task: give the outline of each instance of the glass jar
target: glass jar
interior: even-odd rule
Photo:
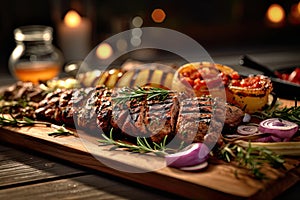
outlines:
[[[52,43],[53,28],[46,26],[32,25],[34,26],[26,26],[20,27],[14,30],[14,37],[16,42],[16,46],[11,55],[9,61],[9,67],[11,72],[17,80],[26,81],[30,81],[36,83],[40,81],[44,81],[52,79],[60,74],[63,63],[63,59],[62,54]]]

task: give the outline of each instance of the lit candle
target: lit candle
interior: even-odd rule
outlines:
[[[80,16],[76,11],[72,10],[71,9],[66,15],[63,22],[59,24],[58,31],[60,46],[64,54],[66,62],[74,60],[82,60],[86,57],[90,50],[91,36],[91,24],[90,20],[87,19]]]

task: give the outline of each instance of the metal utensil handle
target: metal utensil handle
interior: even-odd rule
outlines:
[[[247,55],[244,55],[240,58],[239,63],[242,66],[248,67],[253,69],[258,70],[264,73],[264,75],[273,77],[277,77],[276,76],[272,70],[271,70],[267,67],[263,65],[258,63],[252,59]]]

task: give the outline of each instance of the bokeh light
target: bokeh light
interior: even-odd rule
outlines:
[[[126,51],[128,46],[127,41],[124,39],[119,39],[118,41],[117,39],[116,45],[117,49],[121,52]]]
[[[99,45],[96,51],[96,53],[97,57],[104,60],[105,59],[110,58],[108,57],[112,56],[113,52],[112,46],[107,43],[103,43]]]
[[[133,29],[132,30],[132,36],[141,37],[142,36],[142,32],[141,28],[135,28]]]
[[[285,16],[285,12],[283,8],[278,4],[272,4],[268,9],[266,14],[268,21],[272,22],[273,23],[282,23],[284,20]]]
[[[166,16],[166,13],[164,12],[165,11],[159,8],[156,9],[154,9],[151,15],[153,21],[157,23],[161,23],[165,20]]]
[[[134,46],[135,47],[140,46],[141,42],[141,38],[139,37],[133,36],[130,41],[133,47]]]
[[[143,19],[139,16],[137,16],[133,18],[132,23],[133,26],[139,28],[141,27],[143,23]]]

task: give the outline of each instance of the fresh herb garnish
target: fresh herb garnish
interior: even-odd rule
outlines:
[[[23,117],[23,119],[21,120],[16,118],[11,114],[10,113],[10,117],[0,116],[0,127],[4,126],[19,127],[32,126],[36,124],[43,124],[48,125],[51,123],[43,122],[37,122],[27,117]]]
[[[112,135],[113,131],[112,128],[109,135],[109,137],[104,134],[102,134],[103,139],[97,141],[103,145],[114,145],[113,149],[118,148],[124,148],[129,151],[139,153],[154,153],[154,154],[159,156],[163,156],[170,153],[173,153],[183,148],[183,144],[182,142],[180,146],[177,150],[173,149],[167,147],[167,136],[164,137],[163,141],[159,144],[152,142],[151,145],[149,143],[146,138],[142,137],[143,138],[139,137],[136,138],[137,140],[136,144],[129,143],[125,141],[115,140],[114,140]]]
[[[300,106],[297,106],[297,103],[295,103],[295,106],[289,107],[280,107],[280,104],[275,104],[274,106],[270,106],[265,109],[265,110],[258,112],[254,113],[252,116],[260,119],[275,118],[279,118],[290,121],[296,123],[300,126]]]
[[[249,169],[251,173],[254,177],[258,179],[262,179],[266,178],[266,175],[261,170],[264,165],[267,164],[275,168],[280,168],[285,169],[284,165],[284,159],[279,155],[266,148],[262,147],[252,147],[250,141],[249,144],[247,148],[237,145],[239,144],[228,143],[220,149],[219,154],[220,152],[220,157],[224,160],[228,162],[236,161],[238,166],[244,168]],[[238,175],[237,172],[236,175]]]
[[[47,134],[50,136],[54,136],[54,137],[58,136],[62,136],[62,135],[66,136],[71,135],[75,135],[74,132],[70,131],[71,130],[66,129],[64,125],[60,126],[54,125],[52,123],[51,127],[55,129],[55,131]]]
[[[16,118],[11,114],[8,116],[4,116],[3,113],[0,117],[0,127],[8,126],[13,127],[19,127],[17,128],[24,127],[28,127],[36,125],[44,125],[52,128],[56,130],[47,134],[50,136],[54,136],[69,135],[73,135],[75,134],[71,131],[65,128],[64,125],[60,126],[54,125],[48,122],[36,121],[31,119],[27,117],[23,117],[23,119],[21,120]]]
[[[139,87],[135,89],[130,88],[126,88],[118,93],[118,96],[112,98],[112,99],[116,104],[120,104],[124,103],[128,101],[135,100],[140,101],[145,99],[148,100],[158,100],[162,101],[166,99],[170,93],[174,92],[172,91],[159,88],[145,88]]]

